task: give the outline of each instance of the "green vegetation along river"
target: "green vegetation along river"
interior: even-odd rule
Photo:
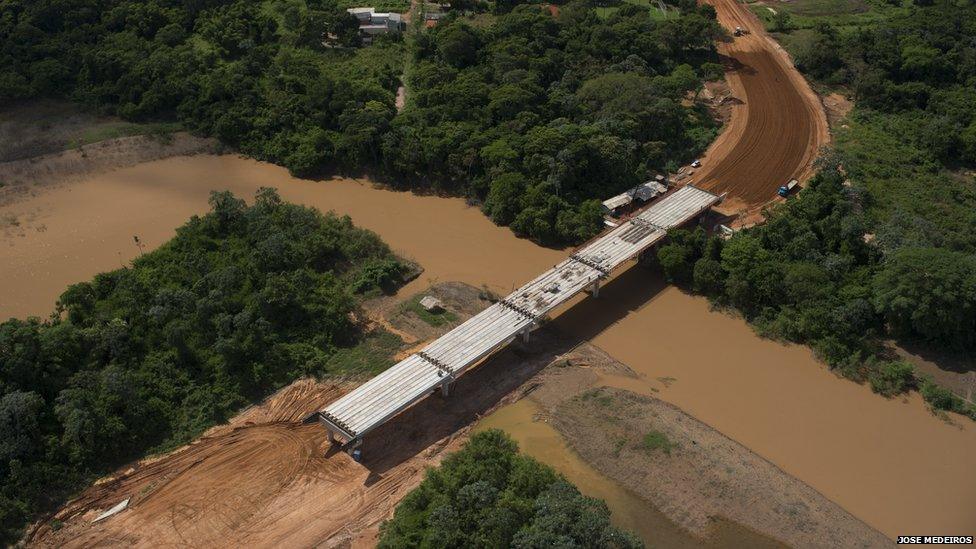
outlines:
[[[976,454],[976,426],[962,418],[949,422],[931,414],[917,395],[887,401],[867,388],[838,378],[815,360],[808,349],[760,339],[744,321],[710,310],[706,299],[692,297],[651,277],[645,270],[631,268],[618,274],[596,300],[586,299],[557,318],[559,328],[595,343],[642,375],[643,386],[764,457],[890,537],[908,531],[976,532],[976,479],[970,457]],[[351,215],[356,225],[376,231],[399,255],[419,262],[427,271],[402,292],[409,296],[433,281],[456,280],[505,292],[555,263],[567,253],[536,246],[491,223],[479,211],[460,200],[385,191],[362,182],[344,181],[316,182],[293,179],[284,169],[239,157],[202,155],[158,161],[111,172],[77,183],[42,189],[26,200],[0,208],[0,215],[21,218],[22,232],[3,236],[0,242],[0,276],[6,283],[0,295],[0,316],[46,315],[60,291],[68,284],[114,268],[142,253],[131,237],[138,235],[146,250],[162,244],[192,214],[205,212],[209,190],[230,190],[241,196],[252,196],[258,186],[277,186],[283,199]]]

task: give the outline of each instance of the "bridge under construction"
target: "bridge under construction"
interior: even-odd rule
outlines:
[[[319,419],[329,431],[331,441],[349,448],[358,446],[366,434],[439,388],[447,396],[452,382],[465,372],[519,336],[528,339],[530,333],[549,312],[585,290],[597,296],[601,280],[607,278],[616,267],[637,256],[666,236],[668,230],[682,225],[699,216],[720,201],[720,197],[689,185],[670,193],[628,220],[585,245],[563,261],[504,298],[334,402],[318,413]]]

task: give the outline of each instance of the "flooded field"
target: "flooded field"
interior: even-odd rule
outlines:
[[[560,329],[597,344],[643,376],[628,389],[654,393],[760,454],[890,537],[908,532],[960,535],[976,533],[976,473],[971,464],[976,451],[976,428],[961,418],[950,424],[928,412],[919,398],[885,400],[864,387],[837,378],[812,358],[809,349],[760,340],[743,321],[710,310],[706,301],[666,287],[643,269],[633,268],[618,275],[595,300],[587,298],[555,320]],[[514,237],[508,229],[496,227],[476,209],[459,200],[389,192],[355,181],[310,182],[293,179],[281,168],[232,156],[193,156],[153,162],[112,172],[81,183],[40,190],[33,198],[0,208],[0,317],[46,315],[65,286],[118,266],[167,240],[190,215],[206,212],[209,191],[227,189],[249,199],[259,186],[277,186],[285,199],[352,216],[356,224],[378,232],[397,252],[419,262],[427,271],[403,292],[407,296],[435,281],[455,280],[504,292],[557,262],[566,252],[545,249]]]

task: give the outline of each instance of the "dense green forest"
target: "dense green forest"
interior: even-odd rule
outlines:
[[[383,157],[391,172],[428,181],[452,193],[475,197],[494,221],[544,243],[576,242],[593,235],[602,225],[598,201],[637,184],[701,151],[716,135],[715,125],[704,109],[682,106],[681,99],[700,88],[703,78],[721,76],[722,67],[713,63],[713,41],[720,33],[711,7],[696,8],[692,3],[678,19],[654,22],[648,8],[626,4],[605,20],[592,7],[580,2],[560,6],[558,18],[536,5],[520,5],[481,28],[462,18],[444,20],[431,32],[416,36],[411,49],[414,60],[409,76],[410,101],[383,141]]]
[[[610,514],[605,502],[585,496],[551,468],[519,453],[516,443],[500,430],[489,430],[474,435],[463,449],[449,456],[439,468],[429,470],[423,482],[406,496],[398,506],[392,519],[381,526],[380,548],[434,547],[443,548],[484,547],[547,548],[638,548],[644,545],[632,534],[619,530],[610,524]]]
[[[181,444],[237,412],[242,406],[301,376],[356,372],[357,365],[344,356],[365,337],[356,317],[360,295],[394,290],[413,267],[401,263],[375,234],[352,226],[351,219],[281,202],[274,190],[262,188],[251,207],[228,193],[213,193],[209,215],[192,218],[169,243],[136,259],[132,266],[96,276],[92,281],[72,285],[61,297],[49,321],[12,319],[0,324],[0,544],[13,543],[24,524],[40,510],[50,508],[93,479],[128,460]]]
[[[765,225],[744,231],[726,242],[681,230],[658,255],[667,276],[739,310],[767,335],[810,344],[832,366],[853,379],[868,380],[877,391],[891,395],[916,386],[933,406],[976,416],[976,409],[915,373],[909,364],[889,358],[882,344],[887,337],[966,353],[976,350],[976,185],[971,170],[976,164],[976,20],[976,6],[944,2],[920,2],[871,25],[840,30],[824,24],[815,25],[812,45],[796,48],[797,64],[824,85],[838,86],[852,94],[856,107],[836,132],[835,152],[821,161],[821,172],[797,197],[769,212]]]
[[[540,6],[498,1],[479,26],[453,12],[432,31],[418,30],[408,44],[394,35],[360,48],[357,23],[336,0],[86,0],[0,0],[0,101],[41,96],[65,97],[133,121],[177,120],[194,132],[217,137],[251,156],[281,164],[297,175],[368,170],[401,185],[432,188],[479,202],[491,218],[541,243],[578,242],[601,228],[597,202],[695,154],[712,140],[716,126],[702,109],[683,105],[680,100],[722,71],[714,62],[713,40],[720,31],[712,9],[683,0],[680,16],[655,22],[648,8],[625,4],[604,20],[586,1],[563,5],[556,17]],[[408,54],[409,106],[398,116],[393,101]],[[487,2],[461,2],[456,5],[486,10]]]
[[[395,92],[403,64],[403,44],[384,40],[366,49],[350,49],[322,45],[325,32],[337,35],[338,45],[358,45],[358,23],[333,0],[139,0],[0,0],[0,101],[41,96],[65,97],[134,121],[177,119],[194,132],[217,137],[251,156],[281,164],[300,176],[336,166],[358,166],[375,159],[379,139],[393,117]]]

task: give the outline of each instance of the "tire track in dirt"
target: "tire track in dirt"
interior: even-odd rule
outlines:
[[[728,194],[727,210],[751,211],[775,199],[777,188],[793,177],[805,181],[812,173],[812,163],[819,149],[830,141],[826,115],[818,97],[795,68],[787,53],[766,33],[761,23],[746,7],[733,0],[707,0],[715,7],[720,24],[731,32],[738,25],[749,33],[719,44],[718,49],[726,67],[726,77],[734,96],[741,101],[733,105],[731,122],[703,156],[703,166],[689,181],[707,190]]]

